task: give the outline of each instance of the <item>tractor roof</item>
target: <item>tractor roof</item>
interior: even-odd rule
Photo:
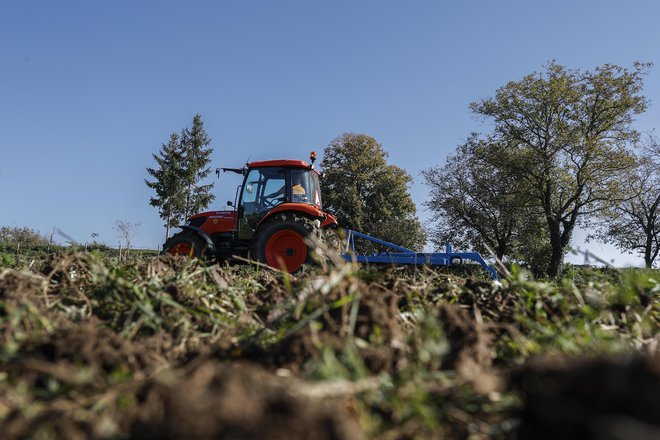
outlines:
[[[257,161],[246,164],[248,168],[273,167],[280,167],[303,168],[309,168],[309,164],[305,161],[299,160],[269,160],[265,161]]]

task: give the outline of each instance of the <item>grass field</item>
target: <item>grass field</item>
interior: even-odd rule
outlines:
[[[424,268],[372,268],[338,264],[292,276],[247,266],[207,266],[193,259],[145,256],[118,263],[116,256],[98,252],[73,252],[61,249],[59,254],[17,259],[8,252],[0,255],[0,430],[3,438],[71,439],[158,438],[393,439],[430,438],[657,438],[660,431],[660,362],[658,326],[660,319],[660,275],[658,271],[569,269],[561,282],[535,281],[517,267],[502,283],[493,283],[480,274],[462,276]]]

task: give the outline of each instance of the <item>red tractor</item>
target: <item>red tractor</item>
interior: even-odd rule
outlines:
[[[233,210],[204,212],[191,216],[185,225],[179,227],[183,230],[167,240],[163,247],[164,252],[174,254],[221,260],[229,260],[236,256],[253,259],[292,272],[311,261],[311,249],[306,238],[311,234],[315,234],[320,238],[324,230],[337,228],[336,218],[322,210],[319,180],[320,175],[313,167],[315,152],[310,155],[311,163],[299,160],[275,160],[251,162],[241,169],[222,168],[223,171],[231,171],[244,175],[243,184],[239,187],[238,204],[229,203]]]

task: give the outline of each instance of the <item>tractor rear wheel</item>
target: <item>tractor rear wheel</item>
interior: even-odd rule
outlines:
[[[178,255],[199,258],[204,257],[207,247],[207,243],[200,237],[191,231],[185,230],[174,235],[167,240],[163,247],[163,252],[173,255]]]
[[[259,233],[255,241],[252,254],[254,258],[273,267],[292,273],[298,270],[304,265],[312,262],[311,255],[311,251],[305,240],[310,232],[301,222],[293,221],[278,221],[266,225]]]

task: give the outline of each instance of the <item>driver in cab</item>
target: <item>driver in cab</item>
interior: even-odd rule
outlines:
[[[306,192],[304,186],[302,185],[302,181],[300,177],[295,177],[292,181],[292,185],[291,189],[293,202],[302,202],[305,198]],[[279,190],[271,194],[265,196],[265,199],[271,199],[285,194],[285,184]]]
[[[306,192],[304,187],[303,186],[300,178],[298,178],[294,180],[294,184],[292,186],[292,197],[294,202],[304,201],[305,197]]]

